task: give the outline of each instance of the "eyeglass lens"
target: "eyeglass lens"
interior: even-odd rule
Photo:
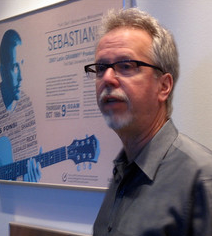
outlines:
[[[104,74],[108,68],[113,68],[114,71],[117,76],[121,76],[128,77],[133,75],[138,71],[138,67],[136,62],[117,62],[113,64],[97,64],[90,67],[88,71],[90,77],[94,77],[101,78],[105,75]]]

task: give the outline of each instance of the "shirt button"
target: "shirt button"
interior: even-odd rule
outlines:
[[[111,232],[112,228],[111,226],[108,226],[108,232]]]
[[[113,175],[116,175],[117,171],[117,169],[115,167],[113,170]]]

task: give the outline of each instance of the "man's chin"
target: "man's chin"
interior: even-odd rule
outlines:
[[[107,124],[111,129],[118,130],[122,129],[126,127],[130,124],[132,120],[132,116],[128,114],[124,114],[126,115],[104,115],[104,118]]]

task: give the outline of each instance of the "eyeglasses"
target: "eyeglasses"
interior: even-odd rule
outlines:
[[[162,69],[156,66],[152,65],[149,64],[142,61],[132,60],[125,60],[121,61],[118,61],[114,63],[108,64],[100,63],[90,64],[85,66],[84,68],[86,73],[89,78],[94,79],[101,79],[108,68],[112,68],[114,71],[116,76],[125,77],[129,77],[133,76],[139,72],[139,67],[142,66],[146,67],[150,67],[157,70],[162,71],[160,72],[164,73]]]

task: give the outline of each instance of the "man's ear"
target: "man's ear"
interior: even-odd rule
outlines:
[[[173,88],[173,78],[171,74],[169,73],[167,73],[159,77],[160,89],[158,97],[159,101],[162,102],[166,101]]]

